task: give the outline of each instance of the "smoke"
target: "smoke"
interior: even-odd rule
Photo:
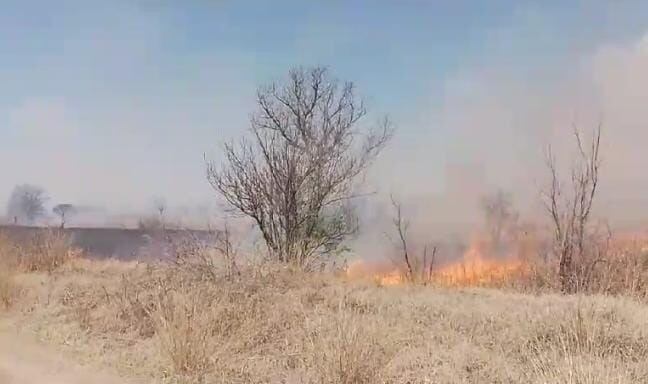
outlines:
[[[510,193],[522,219],[542,221],[539,193],[548,180],[542,152],[551,143],[564,169],[568,168],[573,151],[571,131],[573,123],[586,133],[599,123],[603,124],[601,187],[594,215],[607,218],[617,227],[645,225],[641,207],[648,206],[645,145],[648,139],[648,35],[615,36],[636,31],[644,16],[629,5],[593,5],[592,10],[575,14],[548,6],[534,15],[534,8],[512,16],[510,26],[484,32],[472,42],[484,45],[477,55],[469,42],[455,51],[448,46],[464,43],[471,33],[447,40],[440,51],[424,45],[419,37],[405,42],[395,13],[384,19],[384,27],[358,34],[350,33],[363,25],[353,17],[353,24],[323,22],[323,29],[296,29],[298,54],[286,47],[277,59],[246,43],[232,48],[238,29],[220,39],[192,42],[203,49],[170,50],[186,44],[192,36],[182,20],[176,20],[159,8],[125,4],[99,8],[50,7],[57,21],[37,37],[52,37],[52,47],[64,42],[64,53],[36,56],[0,74],[9,101],[0,104],[0,123],[9,134],[0,151],[0,168],[6,187],[0,194],[0,201],[7,201],[11,186],[29,181],[46,187],[54,202],[107,206],[106,210],[78,216],[79,223],[112,223],[120,211],[130,213],[128,222],[153,212],[148,203],[157,193],[167,196],[171,205],[193,205],[168,214],[176,221],[202,224],[209,220],[199,205],[216,200],[204,177],[203,152],[210,156],[221,140],[239,136],[247,125],[247,114],[254,109],[254,88],[292,64],[329,63],[341,78],[360,81],[359,89],[391,113],[400,128],[390,147],[374,166],[366,190],[377,193],[360,204],[363,254],[382,253],[390,245],[384,233],[392,233],[389,194],[400,200],[410,221],[410,235],[423,244],[468,237],[484,225],[480,199],[501,189]],[[421,78],[420,63],[437,63],[429,57],[445,53],[453,57],[438,62],[457,66],[447,71],[432,71],[438,79]],[[401,67],[395,78],[362,52],[399,55],[406,49],[413,54],[384,61]],[[6,44],[29,47],[10,12],[4,31],[16,33]],[[407,88],[416,83],[430,85],[429,96]],[[601,13],[610,22],[602,26],[590,19]],[[354,51],[364,44],[366,38],[377,50]],[[438,30],[421,28],[421,36]],[[601,42],[602,35],[618,38]],[[502,18],[497,23],[505,26],[510,20]],[[594,31],[582,26],[601,26]]]
[[[546,148],[550,145],[557,157],[562,174],[568,182],[568,171],[575,155],[574,126],[588,138],[598,124],[602,125],[602,165],[599,194],[595,206],[595,219],[604,219],[618,230],[648,225],[648,218],[641,207],[648,206],[648,188],[646,144],[648,140],[648,34],[623,43],[603,44],[589,50],[578,51],[549,68],[529,66],[523,70],[512,71],[510,66],[495,62],[490,65],[463,69],[445,83],[443,100],[440,106],[432,106],[421,123],[431,132],[420,136],[416,144],[400,141],[388,154],[372,177],[374,189],[382,196],[375,199],[366,222],[365,237],[357,245],[358,253],[381,256],[390,252],[390,245],[384,234],[394,230],[389,225],[388,193],[396,193],[405,206],[410,222],[410,237],[415,244],[440,242],[455,237],[466,239],[473,233],[484,230],[483,210],[478,206],[484,196],[503,190],[512,194],[515,207],[523,220],[542,224],[545,218],[540,198],[550,178],[545,161]]]

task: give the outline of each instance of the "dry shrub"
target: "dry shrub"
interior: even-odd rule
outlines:
[[[181,269],[184,274],[189,273],[201,279],[209,279],[217,281],[225,277],[232,277],[239,274],[236,257],[236,251],[231,241],[229,230],[227,228],[224,232],[214,233],[210,235],[208,241],[202,241],[189,233],[172,244],[175,266]]]
[[[591,292],[621,295],[626,295],[646,299],[648,298],[648,251],[644,244],[639,244],[635,242],[615,244],[605,249],[605,253],[600,256],[589,268],[587,275],[586,288]]]
[[[634,297],[645,301],[648,297],[648,247],[643,242],[598,236],[589,238],[585,248],[588,251],[576,259],[570,279],[573,283],[573,290],[578,293],[589,294],[599,294]],[[514,281],[514,286],[523,291],[545,292],[560,291],[561,285],[557,260],[548,256],[544,258],[528,259],[527,264],[527,273]]]
[[[21,268],[29,272],[38,271],[51,272],[60,267],[77,256],[77,252],[71,249],[68,236],[64,232],[51,229],[47,229],[42,231],[38,231],[33,234],[28,243],[19,248],[19,264]]]
[[[80,252],[71,248],[69,238],[63,231],[48,228],[36,230],[28,234],[26,238],[20,241],[14,241],[4,234],[0,234],[0,254],[2,255],[3,263],[14,269],[27,272],[52,272],[69,262],[69,261],[78,257]]]

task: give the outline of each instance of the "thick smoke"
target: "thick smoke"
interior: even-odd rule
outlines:
[[[545,162],[546,149],[551,145],[566,183],[575,153],[574,127],[589,137],[598,124],[602,125],[602,167],[599,193],[594,215],[596,220],[605,220],[618,230],[643,228],[648,222],[648,216],[642,208],[648,206],[648,187],[646,145],[648,141],[648,36],[627,43],[602,45],[592,51],[579,53],[570,58],[570,65],[548,71],[534,67],[520,74],[496,67],[462,72],[447,82],[441,108],[432,107],[425,126],[433,132],[421,136],[416,145],[401,142],[389,152],[372,179],[379,196],[373,201],[374,207],[365,209],[367,228],[357,245],[358,253],[382,256],[390,252],[390,245],[384,234],[390,231],[388,193],[399,194],[410,220],[410,233],[414,243],[448,242],[453,238],[465,239],[484,229],[483,214],[479,204],[483,197],[502,190],[510,193],[523,221],[544,225],[546,220],[540,198],[549,178]]]

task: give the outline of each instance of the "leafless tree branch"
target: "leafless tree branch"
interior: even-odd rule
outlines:
[[[585,244],[590,216],[598,185],[601,161],[599,155],[600,150],[601,128],[600,123],[594,131],[589,146],[585,146],[580,133],[575,126],[573,130],[579,155],[571,169],[571,193],[567,194],[563,189],[560,182],[555,158],[550,147],[547,153],[547,166],[550,172],[551,181],[548,192],[544,196],[544,203],[550,216],[554,230],[554,248],[559,260],[559,274],[562,288],[564,292],[573,292],[577,287],[577,279],[575,275],[575,260],[583,261],[586,256]]]
[[[352,83],[341,83],[330,77],[326,68],[297,68],[290,71],[286,82],[259,88],[257,96],[258,109],[251,119],[251,139],[226,144],[224,148],[225,160],[222,165],[209,161],[207,165],[207,177],[212,186],[237,211],[252,218],[257,225],[271,254],[279,261],[295,263],[303,267],[311,265],[314,259],[335,253],[344,239],[356,231],[357,227],[347,203],[353,196],[354,183],[373,161],[391,137],[392,125],[386,118],[375,129],[363,129],[358,123],[367,114],[363,104],[357,97]]]

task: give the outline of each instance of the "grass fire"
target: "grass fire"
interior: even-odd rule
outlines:
[[[488,247],[483,242],[475,241],[458,260],[444,262],[435,266],[433,262],[429,264],[414,278],[417,282],[441,286],[454,287],[488,286],[492,287],[509,285],[514,283],[527,275],[529,267],[518,255],[492,256],[487,251]],[[360,260],[352,263],[346,269],[346,276],[350,279],[367,279],[375,281],[378,285],[387,286],[406,284],[413,282],[408,276],[407,268],[393,266],[394,263],[384,262],[368,262]]]
[[[0,14],[0,273],[0,384],[515,384],[648,384],[648,77],[648,2],[391,1],[387,2],[329,1],[5,1]]]

